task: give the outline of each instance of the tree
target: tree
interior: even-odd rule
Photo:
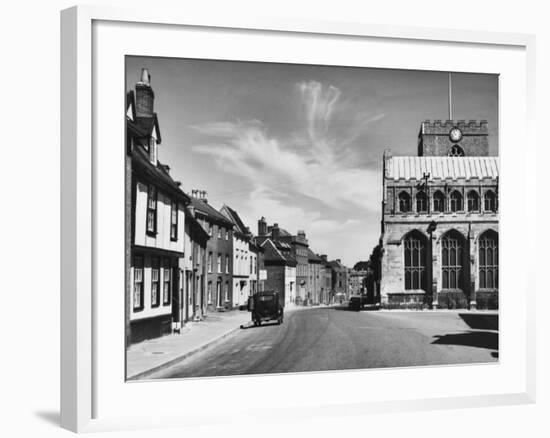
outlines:
[[[359,261],[354,265],[353,270],[358,271],[367,270],[367,269],[369,266],[369,261]]]

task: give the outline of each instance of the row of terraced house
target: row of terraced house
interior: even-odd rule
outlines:
[[[126,322],[127,344],[179,331],[187,321],[201,321],[209,312],[245,309],[249,296],[261,290],[277,290],[283,297],[285,304],[316,305],[348,298],[348,269],[338,260],[329,261],[326,255],[318,255],[310,247],[305,231],[299,231],[294,235],[274,224],[269,226],[263,216],[258,222],[257,234],[253,233],[243,222],[236,210],[227,205],[218,210],[208,202],[206,190],[193,189],[187,194],[171,174],[170,167],[159,160],[159,147],[162,141],[158,118],[154,110],[155,95],[151,85],[149,72],[143,68],[140,80],[127,94],[126,117],[126,268]]]

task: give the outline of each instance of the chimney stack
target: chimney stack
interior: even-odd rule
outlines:
[[[279,228],[278,223],[274,223],[272,228],[271,230],[272,238],[273,240],[277,240],[279,237]]]
[[[267,223],[265,219],[266,218],[262,216],[260,220],[258,220],[258,236],[265,236],[267,233]]]
[[[151,87],[150,82],[151,77],[147,69],[143,68],[141,73],[141,77],[140,81],[136,85],[136,117],[142,117],[149,118],[153,117],[154,101],[154,93]]]

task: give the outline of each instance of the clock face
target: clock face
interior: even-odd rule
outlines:
[[[458,128],[453,128],[450,132],[449,134],[451,141],[456,142],[460,141],[462,137],[462,133],[460,129]]]

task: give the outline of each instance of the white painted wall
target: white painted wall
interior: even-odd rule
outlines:
[[[232,305],[235,307],[246,304],[250,293],[250,257],[249,244],[246,240],[239,237],[233,232],[233,300]]]
[[[285,269],[285,305],[293,301],[296,296],[296,267],[288,267],[288,265]]]
[[[169,304],[165,305],[163,303],[164,264],[164,260],[161,256],[159,259],[159,296],[160,304],[156,307],[152,307],[152,298],[151,294],[152,290],[152,278],[151,255],[144,255],[143,258],[143,310],[134,311],[134,292],[133,288],[134,274],[134,262],[132,259],[131,276],[132,285],[130,293],[131,293],[131,306],[130,319],[135,320],[171,314],[172,306],[172,296]],[[173,283],[174,279],[172,277],[171,290],[170,288],[172,294]],[[172,269],[172,276],[174,270]]]
[[[146,234],[147,189],[147,185],[138,181],[136,186],[136,199],[135,244],[148,247],[162,249],[179,252],[184,252],[184,239],[185,217],[183,204],[178,203],[178,241],[171,241],[170,236],[171,204],[171,199],[159,189],[157,193],[157,232],[156,236],[150,236]]]

